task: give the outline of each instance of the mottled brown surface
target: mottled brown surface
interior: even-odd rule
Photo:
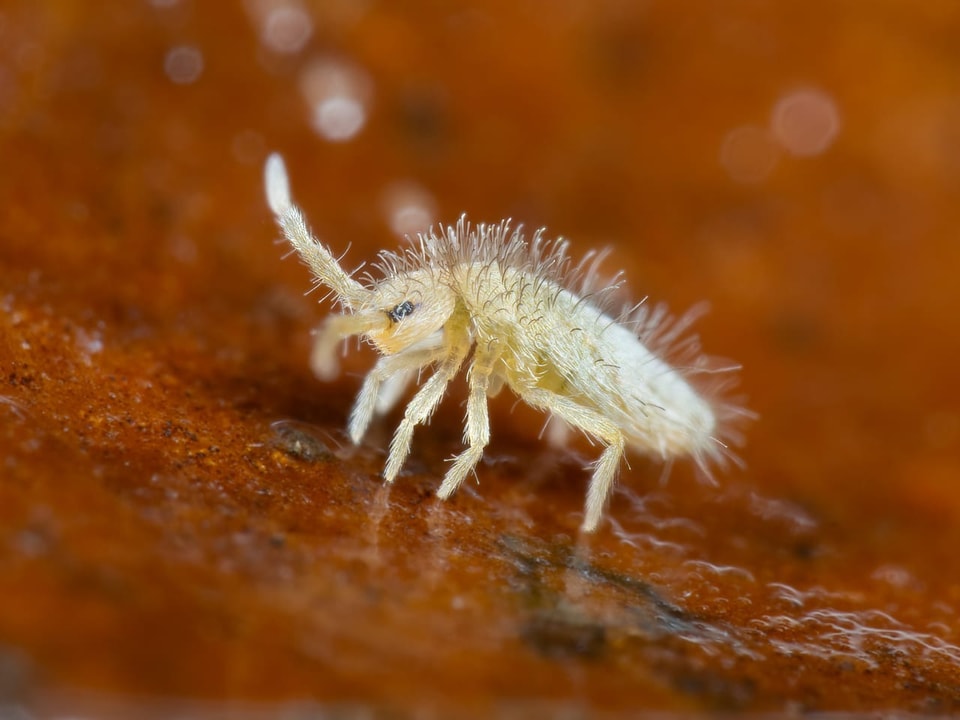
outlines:
[[[960,247],[960,11],[954,2],[491,2],[487,4],[312,2],[315,34],[299,53],[274,53],[260,43],[254,4],[22,2],[0,5],[0,702],[13,706],[135,717],[187,708],[200,715],[320,708],[494,712],[739,709],[960,711],[960,417],[957,375]],[[321,385],[306,367],[310,331],[326,310],[307,297],[308,275],[280,246],[261,195],[261,165],[270,148],[285,153],[297,194],[321,235],[356,265],[395,243],[383,196],[397,181],[414,181],[435,199],[437,220],[512,218],[571,237],[576,252],[611,244],[636,293],[684,307],[709,298],[713,312],[699,324],[706,347],[744,363],[742,388],[762,418],[748,429],[747,466],[705,486],[683,465],[660,487],[658,466],[633,456],[606,522],[593,538],[576,537],[592,448],[585,442],[558,454],[538,440],[539,417],[503,396],[493,403],[494,440],[473,484],[445,505],[432,498],[448,458],[460,448],[462,384],[416,438],[406,471],[390,491],[378,479],[395,413],[354,450],[341,430],[370,351],[352,355],[342,381]],[[747,125],[762,139],[778,101],[808,87],[835,106],[842,126],[833,142],[811,157],[780,150],[773,168],[743,183],[720,151],[729,132]],[[331,143],[312,130],[297,78],[317,56],[346,59],[372,80],[368,122],[350,142]],[[164,70],[167,52],[184,44],[202,52],[203,70],[193,82],[176,84]]]

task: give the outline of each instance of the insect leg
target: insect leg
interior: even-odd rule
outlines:
[[[335,379],[339,373],[339,364],[336,351],[341,341],[352,336],[362,334],[374,328],[380,321],[379,316],[360,314],[341,314],[329,316],[318,330],[311,352],[310,363],[311,368],[317,378],[327,381]]]
[[[437,494],[440,499],[447,499],[454,493],[465,478],[474,468],[482,456],[484,449],[489,442],[490,434],[487,399],[489,383],[498,354],[494,346],[483,347],[477,346],[468,376],[469,390],[465,438],[468,448],[455,458],[453,465],[446,474]]]
[[[390,412],[397,403],[414,378],[416,373],[422,365],[412,368],[406,368],[395,372],[384,379],[377,393],[375,402],[374,415],[380,416]]]
[[[493,373],[490,378],[487,389],[487,394],[488,398],[496,397],[502,390],[506,383],[504,375],[497,373]]]
[[[569,424],[600,439],[607,446],[595,464],[587,496],[584,520],[580,528],[584,532],[593,532],[599,523],[609,493],[617,474],[624,450],[625,442],[623,434],[619,428],[596,411],[584,407],[559,394],[546,390],[536,388],[522,391],[522,399],[532,406],[552,413]]]
[[[432,335],[404,349],[400,354],[411,357],[410,364],[404,364],[402,369],[385,378],[377,394],[374,414],[379,415],[386,414],[395,406],[414,377],[426,365],[434,362],[442,356],[441,350],[444,342],[444,333],[442,329],[437,331]],[[415,353],[420,360],[415,362],[412,357]]]
[[[445,345],[439,352],[447,357],[436,372],[424,383],[408,404],[403,419],[397,429],[391,442],[388,458],[383,475],[386,482],[393,482],[409,452],[415,426],[424,422],[429,418],[442,398],[450,381],[455,377],[470,348],[470,337],[465,334],[451,345]]]
[[[440,346],[416,349],[412,348],[397,354],[381,357],[366,377],[351,412],[348,427],[349,434],[354,444],[359,444],[375,413],[386,413],[394,404],[413,377],[413,372],[437,360],[443,351]]]

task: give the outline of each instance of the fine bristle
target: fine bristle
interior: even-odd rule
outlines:
[[[283,158],[277,153],[272,153],[267,159],[264,171],[264,177],[265,187],[268,204],[275,215],[280,216],[290,209],[292,205],[289,181]]]

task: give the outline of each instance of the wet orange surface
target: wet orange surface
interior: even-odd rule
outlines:
[[[0,11],[0,709],[40,715],[70,711],[106,717],[385,711],[525,715],[635,710],[863,710],[960,711],[960,385],[957,381],[960,244],[960,11],[955,2],[495,2],[459,5],[253,0],[240,4],[156,0],[105,4],[7,2]],[[389,490],[378,479],[396,412],[353,449],[342,430],[371,352],[353,353],[339,382],[322,384],[308,370],[310,332],[330,306],[316,304],[306,271],[280,246],[262,195],[261,167],[270,149],[285,154],[297,196],[318,231],[354,267],[400,242],[396,230],[420,222],[511,218],[570,237],[575,255],[608,244],[636,294],[684,308],[707,298],[713,311],[697,326],[708,350],[744,363],[741,388],[761,418],[747,427],[746,466],[705,485],[682,463],[661,486],[659,465],[632,455],[605,522],[593,537],[577,536],[593,449],[583,440],[558,454],[538,439],[541,418],[504,395],[492,403],[493,441],[473,483],[446,504],[432,498],[449,458],[461,449],[462,382],[416,439],[406,470]]]

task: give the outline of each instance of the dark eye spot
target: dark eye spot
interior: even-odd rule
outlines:
[[[387,314],[391,321],[395,323],[412,314],[415,309],[415,305],[409,301],[404,301],[396,306],[391,310],[387,311]]]

